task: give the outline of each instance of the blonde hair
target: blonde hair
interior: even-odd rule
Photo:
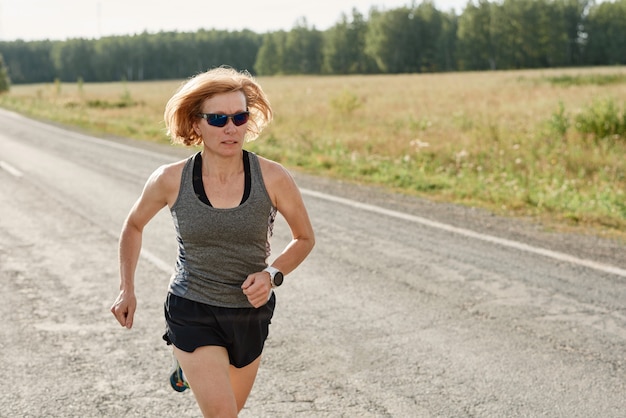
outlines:
[[[226,67],[218,67],[192,77],[184,83],[170,99],[166,105],[164,113],[164,119],[168,135],[174,144],[182,144],[188,146],[200,145],[203,138],[194,131],[193,124],[201,111],[201,106],[205,100],[220,94],[241,91],[245,97],[247,109],[250,113],[245,139],[249,141],[256,139],[264,128],[271,122],[273,113],[268,99],[260,86],[247,71],[240,72],[234,69]]]

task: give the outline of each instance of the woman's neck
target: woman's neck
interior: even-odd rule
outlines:
[[[221,181],[226,181],[233,176],[241,174],[244,170],[243,159],[243,151],[240,151],[238,154],[230,156],[222,156],[211,153],[204,149],[201,154],[202,158],[202,174],[211,178],[219,179]]]

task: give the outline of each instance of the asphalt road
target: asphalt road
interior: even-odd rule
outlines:
[[[626,246],[619,242],[588,236],[550,232],[528,221],[498,218],[482,211],[431,202],[295,173],[317,232],[317,245],[312,254],[278,291],[278,302],[257,383],[241,417],[626,417]],[[172,354],[161,339],[164,324],[162,306],[175,254],[173,227],[165,210],[145,230],[144,249],[137,276],[138,312],[133,330],[122,330],[108,310],[117,293],[117,237],[126,213],[140,192],[148,175],[159,165],[189,156],[190,150],[150,145],[122,139],[98,139],[0,111],[0,316],[0,368],[5,378],[0,390],[0,417],[198,417],[192,394],[173,392],[167,382]],[[277,254],[289,238],[283,221],[277,225],[272,246]]]

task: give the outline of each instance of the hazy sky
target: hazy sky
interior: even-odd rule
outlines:
[[[200,28],[234,30],[249,29],[259,33],[281,29],[289,30],[299,18],[306,17],[309,24],[321,30],[327,29],[339,20],[341,13],[346,13],[349,17],[354,7],[367,17],[371,6],[386,10],[412,4],[410,0],[219,0],[175,0],[171,1],[147,0],[0,0],[0,40],[9,41],[18,39],[29,40],[80,38],[94,38],[110,35],[124,35],[140,33],[146,30],[152,33],[163,30],[194,31]],[[468,0],[434,0],[438,10],[447,11],[453,8],[460,14]]]

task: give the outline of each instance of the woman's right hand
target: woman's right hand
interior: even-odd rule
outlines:
[[[129,329],[132,328],[134,315],[137,303],[134,292],[129,292],[122,290],[111,307],[110,310],[120,324],[120,325]]]

